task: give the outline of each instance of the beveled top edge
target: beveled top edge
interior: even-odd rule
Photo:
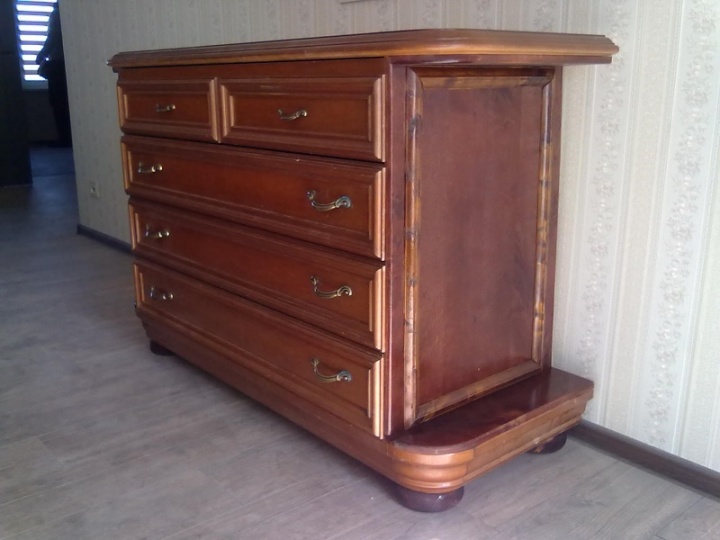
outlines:
[[[466,29],[424,29],[306,38],[170,49],[123,52],[114,55],[107,63],[115,69],[139,67],[257,62],[375,57],[520,55],[548,57],[558,57],[556,65],[575,63],[592,63],[609,62],[612,55],[618,51],[617,46],[605,36],[593,35]]]

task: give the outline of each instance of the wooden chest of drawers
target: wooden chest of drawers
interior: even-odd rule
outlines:
[[[137,312],[156,351],[167,349],[206,369],[396,481],[404,504],[422,510],[444,509],[460,499],[463,484],[520,453],[543,445],[560,446],[564,432],[578,421],[592,393],[592,383],[550,367],[562,65],[609,62],[616,49],[606,37],[440,29],[118,54],[110,62],[119,76],[118,90],[124,169],[134,250]]]

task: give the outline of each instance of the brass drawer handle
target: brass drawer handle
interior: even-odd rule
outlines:
[[[167,292],[156,288],[155,286],[151,286],[149,293],[150,298],[156,300],[164,301],[168,301],[173,300],[174,296],[171,292]]]
[[[288,121],[292,121],[304,117],[308,117],[308,112],[304,109],[300,109],[293,113],[287,114],[282,109],[278,109],[278,113],[281,120]]]
[[[313,275],[309,278],[313,286],[313,291],[315,294],[317,296],[324,299],[330,299],[338,297],[345,295],[348,296],[352,296],[352,290],[350,286],[344,285],[333,291],[328,292],[320,291],[318,287],[320,283],[320,279]]]
[[[314,200],[317,194],[315,190],[311,190],[306,193],[307,197],[314,209],[321,212],[326,212],[341,208],[352,208],[352,202],[349,196],[342,196],[335,200],[329,203],[319,203]]]
[[[350,372],[346,370],[339,371],[333,375],[324,375],[319,371],[318,367],[320,363],[320,359],[314,357],[309,361],[313,367],[313,371],[316,378],[325,383],[342,382],[352,382],[352,376]]]
[[[162,164],[154,164],[149,166],[145,166],[142,161],[138,163],[137,172],[139,174],[152,174],[160,172],[163,170]]]
[[[146,225],[145,230],[144,236],[147,238],[156,239],[161,239],[166,238],[170,236],[170,232],[168,229],[154,230],[150,225]]]
[[[156,104],[156,108],[155,109],[157,113],[165,113],[174,111],[176,109],[176,105],[171,103],[172,104]]]

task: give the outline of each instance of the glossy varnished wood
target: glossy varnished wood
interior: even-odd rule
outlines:
[[[208,64],[313,59],[385,57],[437,57],[457,55],[475,56],[484,63],[492,63],[495,56],[503,63],[547,64],[547,59],[553,57],[553,65],[609,62],[611,57],[618,49],[611,41],[603,36],[481,30],[425,30],[402,31],[250,43],[167,50],[126,52],[115,55],[109,63],[114,69],[151,65],[169,65]]]
[[[288,396],[300,396],[367,431],[373,431],[373,418],[378,426],[379,416],[373,397],[377,392],[381,355],[343,342],[314,329],[240,298],[207,286],[161,267],[144,262],[136,264],[136,299],[138,313],[148,325],[163,324],[187,334],[204,347],[223,351],[233,359],[224,366],[231,371],[233,362],[246,367],[256,376],[266,378],[270,384],[285,388]],[[156,339],[157,343],[167,343],[173,352],[182,355],[186,352],[176,340]],[[350,375],[349,379],[324,382],[318,375],[328,376],[346,370]],[[303,410],[303,403],[296,400],[296,408]],[[318,365],[313,367],[313,359],[318,359]]]
[[[384,259],[385,169],[380,165],[358,162],[208,145],[199,146],[191,143],[144,137],[124,137],[122,147],[127,192],[131,195],[216,216],[362,255]],[[350,200],[351,206],[324,212],[315,209],[307,196],[312,191],[317,202],[326,204],[345,196]],[[156,170],[151,173],[137,172],[154,165]]]
[[[214,104],[208,114],[220,131],[214,141],[200,142],[181,127],[169,134],[163,122],[145,121],[148,130],[123,139],[126,190],[130,193],[138,311],[148,337],[263,403],[402,486],[405,503],[412,508],[442,510],[457,502],[469,481],[563,434],[578,422],[592,394],[592,382],[551,368],[552,302],[556,232],[562,65],[608,61],[616,48],[606,37],[473,31],[410,31],[394,33],[120,54],[111,61],[121,88],[178,88],[189,81],[208,81]],[[344,205],[322,205],[344,196]]]
[[[393,439],[394,446],[405,449],[424,448],[429,453],[437,453],[437,448],[459,452],[471,448],[479,441],[492,439],[496,434],[506,431],[510,427],[519,425],[521,420],[530,416],[538,417],[567,400],[568,396],[575,398],[587,398],[592,391],[592,383],[586,379],[555,369],[550,369],[474,401],[436,418],[419,424]],[[536,445],[549,437],[536,439]]]
[[[335,414],[312,394],[289,393],[280,385],[268,378],[254,376],[253,367],[246,362],[233,361],[231,351],[220,343],[210,347],[208,341],[195,339],[181,326],[170,324],[162,318],[145,319],[146,331],[152,340],[173,344],[186,358],[323,439],[409,490],[437,494],[454,492],[469,482],[514,457],[534,448],[550,437],[561,434],[577,423],[592,392],[590,381],[555,370],[534,377],[479,399],[466,406],[419,425],[395,438],[383,440],[373,437],[360,437],[350,425],[337,422]]]
[[[127,133],[156,135],[174,138],[214,141],[219,140],[219,122],[217,110],[217,83],[211,78],[188,79],[157,81],[145,78],[141,80],[118,83],[118,97],[121,128]]]
[[[544,304],[544,289],[536,291],[534,285],[549,273],[552,287],[552,264],[538,231],[554,229],[548,204],[542,204],[548,190],[553,190],[558,178],[547,178],[542,157],[550,125],[543,122],[550,105],[548,87],[555,76],[553,70],[468,70],[443,67],[411,70],[412,113],[409,120],[414,157],[408,185],[408,289],[409,339],[414,341],[412,358],[414,375],[409,391],[414,420],[431,416],[444,409],[540,370],[549,360],[534,355],[545,335],[533,334],[534,318],[543,316],[535,308]],[[542,332],[551,332],[549,324]]]
[[[167,207],[133,200],[130,207],[134,251],[139,256],[153,260],[245,296],[265,305],[332,331],[339,335],[381,351],[384,343],[384,269],[379,263],[357,258],[339,256],[337,252],[262,234],[253,229],[228,224],[223,221],[177,211]],[[320,294],[338,290],[344,287],[347,292],[334,298],[323,298]]]
[[[278,77],[270,65],[264,73],[257,73],[257,69],[249,69],[247,74],[238,70],[234,73],[228,73],[219,81],[222,100],[223,128],[222,143],[304,152],[369,160],[383,161],[385,156],[385,130],[383,125],[385,100],[381,70],[373,77],[349,76],[326,76],[322,73],[316,74],[315,63],[298,63],[295,77]]]

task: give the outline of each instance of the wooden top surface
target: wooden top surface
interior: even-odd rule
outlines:
[[[435,29],[431,30],[413,30],[323,37],[147,51],[123,52],[116,55],[107,63],[115,69],[138,67],[283,61],[381,57],[408,58],[423,56],[443,56],[488,57],[510,55],[541,59],[550,65],[607,63],[618,49],[613,42],[604,36],[596,35],[564,34],[466,29],[460,30]]]

